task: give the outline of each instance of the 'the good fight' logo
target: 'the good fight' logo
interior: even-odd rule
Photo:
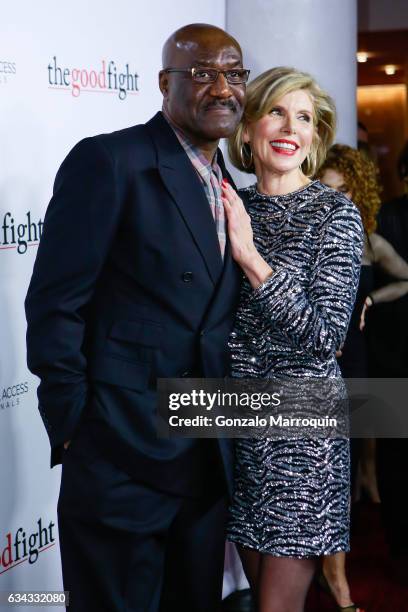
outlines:
[[[55,540],[54,529],[55,525],[51,520],[47,526],[43,526],[43,521],[40,517],[35,528],[30,534],[23,527],[19,527],[14,533],[9,532],[5,534],[5,546],[0,542],[0,574],[10,570],[26,561],[30,564],[34,564],[38,560],[39,554],[55,545]]]
[[[55,56],[48,66],[48,82],[51,89],[69,90],[74,97],[79,97],[82,92],[115,93],[120,100],[125,100],[128,94],[133,95],[138,94],[138,73],[130,70],[129,63],[126,63],[123,69],[118,68],[115,61],[102,60],[100,65],[95,68],[65,68],[58,65],[57,57]]]
[[[42,234],[43,226],[43,222],[41,218],[37,221],[32,217],[32,213],[29,210],[23,218],[25,222],[17,222],[11,212],[6,212],[3,217],[0,229],[0,250],[16,250],[20,254],[26,253],[29,246],[38,246]]]

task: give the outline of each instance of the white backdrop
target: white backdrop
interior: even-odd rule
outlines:
[[[161,96],[157,84],[157,74],[161,66],[161,46],[171,32],[182,25],[193,22],[205,22],[225,27],[224,1],[208,0],[204,3],[193,3],[189,0],[148,0],[120,0],[106,5],[98,0],[42,1],[38,3],[15,0],[2,3],[0,26],[0,352],[0,590],[56,590],[62,587],[58,543],[56,505],[60,476],[60,468],[49,469],[49,445],[37,408],[36,392],[37,380],[27,371],[25,355],[25,322],[23,302],[33,266],[41,224],[52,190],[53,181],[60,163],[74,143],[85,136],[118,129],[147,120],[161,107]],[[125,88],[138,88],[138,92],[129,91],[122,101],[114,81],[115,74],[138,74],[132,79],[123,76]],[[66,235],[66,249],[75,249],[75,236]],[[82,83],[80,96],[72,84]]]

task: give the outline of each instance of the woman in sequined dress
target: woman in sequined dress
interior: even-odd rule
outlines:
[[[242,378],[335,378],[341,375],[334,355],[344,340],[358,285],[363,238],[361,220],[357,209],[347,197],[310,178],[322,162],[334,136],[335,110],[333,102],[310,76],[290,68],[275,68],[262,74],[249,85],[246,109],[242,121],[230,143],[230,156],[238,169],[257,174],[257,183],[237,195],[228,184],[222,188],[233,257],[243,270],[244,276],[240,302],[230,343],[232,358],[232,376]],[[302,612],[317,557],[349,549],[349,444],[345,439],[247,439],[236,441],[236,471],[234,496],[230,512],[229,539],[237,544],[245,571],[260,612]],[[241,199],[246,201],[248,214]]]

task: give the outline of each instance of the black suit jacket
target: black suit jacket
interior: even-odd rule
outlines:
[[[206,377],[224,377],[229,371],[228,337],[232,324],[239,290],[240,274],[232,259],[228,243],[223,264],[214,222],[207,198],[194,168],[163,115],[159,113],[146,124],[86,139],[75,146],[61,165],[56,178],[53,197],[47,210],[42,237],[26,301],[28,357],[29,369],[41,378],[38,392],[40,409],[52,446],[52,465],[59,461],[63,442],[74,438],[84,422],[101,448],[134,477],[165,490],[178,491],[189,487],[189,479],[182,475],[194,464],[192,453],[195,441],[157,439],[155,418],[157,406],[156,381],[158,377],[178,377],[199,372]],[[232,480],[232,450],[229,440],[219,440],[227,480]],[[228,176],[219,151],[223,173]]]

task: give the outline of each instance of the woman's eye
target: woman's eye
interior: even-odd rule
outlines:
[[[271,115],[281,115],[282,113],[281,109],[277,108],[273,108],[270,112]]]
[[[298,117],[303,121],[310,123],[311,119],[310,115],[309,115],[305,113],[303,114],[302,114]]]

